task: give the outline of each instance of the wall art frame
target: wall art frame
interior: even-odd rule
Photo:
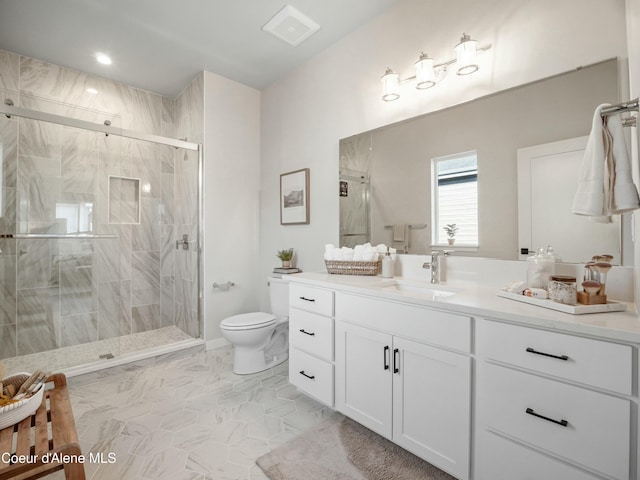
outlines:
[[[297,225],[310,223],[310,206],[309,204],[310,170],[307,168],[302,169],[280,174],[280,221],[281,225]]]

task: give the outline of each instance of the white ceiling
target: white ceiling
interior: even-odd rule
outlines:
[[[401,0],[273,0],[0,0],[0,48],[121,82],[168,96],[176,96],[201,70],[207,70],[259,89],[267,85],[395,4]],[[320,25],[320,30],[299,46],[294,47],[261,30],[262,26],[286,4],[292,5]],[[94,56],[96,52],[104,52],[112,57],[113,65],[104,66],[97,63]]]

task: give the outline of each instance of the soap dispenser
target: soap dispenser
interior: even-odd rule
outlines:
[[[392,278],[394,274],[394,265],[393,260],[390,254],[389,247],[387,247],[387,251],[385,256],[383,257],[382,264],[382,269],[381,276],[385,278]]]

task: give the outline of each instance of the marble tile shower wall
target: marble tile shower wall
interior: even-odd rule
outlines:
[[[176,260],[174,281],[176,326],[195,338],[200,332],[198,313],[197,251],[198,227],[198,157],[197,152],[184,150],[174,150],[175,198],[175,227],[178,231],[176,237],[181,239],[183,234],[188,234],[191,241],[189,250],[176,250]],[[176,137],[200,144],[204,143],[204,75],[200,74],[183,91],[174,101],[174,116]],[[169,290],[171,286],[167,285],[165,289]]]
[[[187,155],[189,161],[180,161],[186,154],[175,148],[36,121],[2,116],[0,123],[0,147],[2,183],[0,233],[63,233],[84,232],[118,235],[113,239],[0,239],[0,359],[175,325],[194,336],[200,333],[192,302],[184,301],[198,295],[193,290],[196,266],[191,254],[176,262],[175,240],[184,228],[196,240],[197,153]],[[108,119],[113,126],[176,138],[178,125],[183,137],[195,137],[190,131],[200,114],[189,115],[188,110],[196,105],[198,88],[189,88],[188,101],[169,98],[45,62],[0,50],[0,91],[3,97],[11,97],[16,105],[100,123]],[[115,188],[109,200],[109,176],[140,179],[140,223],[131,222],[130,197]],[[99,95],[87,94],[87,87],[97,88]]]

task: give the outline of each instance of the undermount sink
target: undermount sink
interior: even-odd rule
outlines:
[[[394,279],[376,285],[376,287],[386,291],[401,293],[409,295],[414,295],[422,297],[447,297],[455,295],[457,292],[453,289],[425,283],[403,281]]]

